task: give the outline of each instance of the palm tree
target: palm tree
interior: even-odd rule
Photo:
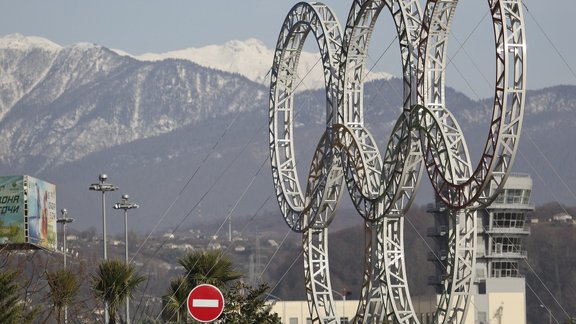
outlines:
[[[224,286],[233,281],[242,277],[242,273],[234,271],[233,267],[233,263],[229,257],[224,256],[222,252],[218,250],[214,250],[212,251],[197,251],[188,253],[179,259],[179,263],[185,268],[187,281],[190,287],[194,287],[200,284],[211,284],[217,286]]]
[[[190,291],[186,277],[180,276],[170,281],[170,287],[166,295],[163,296],[164,311],[163,318],[169,321],[175,320],[178,323],[182,322],[187,323],[188,314],[187,305],[187,298]]]
[[[51,272],[46,272],[46,276],[50,289],[49,295],[57,312],[57,322],[61,323],[64,308],[71,304],[79,288],[79,283],[75,275],[69,270],[64,269]]]
[[[116,320],[117,310],[125,301],[127,297],[132,298],[134,292],[138,285],[144,281],[145,277],[136,274],[134,266],[129,264],[125,264],[124,261],[114,260],[106,260],[100,263],[97,273],[92,276],[92,288],[96,298],[107,304],[111,324],[115,324]]]

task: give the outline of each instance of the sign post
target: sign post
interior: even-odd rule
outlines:
[[[188,310],[191,316],[197,321],[205,323],[213,321],[217,319],[222,314],[224,306],[224,298],[222,292],[215,286],[207,284],[202,284],[195,287],[190,293],[187,300]]]

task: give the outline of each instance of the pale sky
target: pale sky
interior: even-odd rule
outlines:
[[[272,49],[275,45],[280,27],[288,11],[298,1],[288,0],[226,0],[220,1],[172,0],[99,0],[95,1],[73,0],[4,0],[0,6],[0,37],[12,33],[19,33],[29,36],[40,36],[64,46],[79,42],[88,42],[126,51],[135,55],[151,52],[162,52],[222,43],[231,40],[259,39]],[[528,89],[535,89],[561,84],[576,84],[576,37],[572,31],[573,15],[576,11],[576,0],[524,0],[529,12],[525,11],[528,45]],[[452,70],[448,69],[448,84],[476,99],[491,96],[493,87],[493,51],[492,28],[487,15],[487,0],[467,1],[460,2],[455,18],[454,38],[450,40],[450,52],[457,52]],[[371,45],[372,61],[376,60],[392,40],[393,34],[391,19],[388,13],[384,13],[380,17]],[[393,45],[379,62],[376,69],[397,74],[401,71],[397,44]],[[341,23],[345,22],[351,1],[339,0],[326,0],[327,4],[334,10]],[[461,51],[460,43],[467,39]]]

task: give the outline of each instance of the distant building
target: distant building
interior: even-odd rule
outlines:
[[[67,241],[77,241],[79,239],[77,235],[71,234],[66,236]]]
[[[556,214],[552,217],[552,221],[554,222],[565,223],[573,223],[573,217],[570,215],[564,212]]]
[[[269,303],[272,306],[271,313],[276,313],[280,318],[282,324],[307,324],[312,322],[310,315],[307,301],[292,301],[270,300]],[[339,317],[336,323],[341,324],[345,324],[352,323],[352,320],[355,315],[358,304],[358,300],[334,300],[334,306],[335,310]]]
[[[273,239],[269,239],[268,241],[268,245],[271,247],[277,248],[278,247],[278,243],[274,240]]]

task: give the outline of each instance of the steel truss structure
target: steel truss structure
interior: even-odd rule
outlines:
[[[448,231],[449,245],[442,293],[438,300],[435,323],[462,323],[467,311],[475,261],[476,209],[490,203],[500,190],[489,192],[489,188],[502,188],[515,157],[521,131],[524,106],[526,71],[526,50],[521,0],[488,1],[495,33],[496,61],[496,82],[492,117],[483,155],[474,170],[471,164],[467,146],[459,125],[445,105],[445,76],[448,40],[458,0],[428,0],[424,9],[420,8],[419,0],[354,0],[344,30],[330,9],[322,3],[299,3],[290,10],[282,26],[275,51],[271,75],[269,111],[269,139],[273,180],[281,212],[289,228],[303,235],[305,283],[310,313],[313,323],[337,323],[331,286],[328,251],[328,227],[334,216],[345,184],[356,209],[366,222],[365,263],[361,296],[354,323],[381,323],[387,321],[403,323],[419,323],[409,294],[404,256],[404,216],[411,204],[425,168],[437,195],[451,211]],[[403,71],[403,111],[393,129],[383,158],[363,119],[363,71],[374,26],[384,7],[389,11],[396,27]],[[326,112],[326,129],[317,146],[309,172],[305,194],[300,187],[294,145],[294,94],[297,81],[297,67],[304,43],[310,33],[315,38],[321,57],[325,82]]]

